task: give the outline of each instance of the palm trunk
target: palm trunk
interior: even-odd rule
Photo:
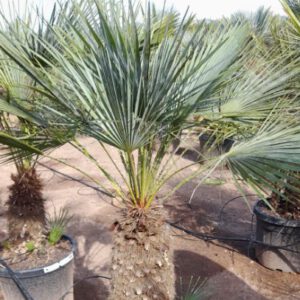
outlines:
[[[114,300],[116,299],[121,300],[129,299],[134,300],[150,300],[154,299],[161,300],[173,300],[175,296],[175,280],[172,253],[170,246],[170,234],[169,229],[165,223],[161,208],[152,208],[146,211],[140,209],[134,208],[122,212],[122,220],[117,223],[114,236],[114,241],[112,257],[112,292],[109,299]]]
[[[40,177],[36,174],[36,170],[32,167],[27,169],[23,168],[18,171],[16,175],[12,175],[11,177],[14,183],[9,187],[10,195],[7,202],[8,206],[8,219],[9,239],[12,241],[21,241],[27,239],[37,239],[43,232],[45,225],[45,220],[46,218],[45,213],[44,200],[42,194],[42,185]]]

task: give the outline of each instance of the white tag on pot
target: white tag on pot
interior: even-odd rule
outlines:
[[[49,273],[54,271],[58,269],[59,269],[60,265],[59,263],[55,263],[55,264],[48,266],[43,269],[44,271],[44,273]]]
[[[65,258],[60,261],[59,264],[61,267],[65,266],[67,263],[71,261],[74,257],[73,253],[72,253]]]

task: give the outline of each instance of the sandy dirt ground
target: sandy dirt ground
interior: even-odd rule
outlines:
[[[300,275],[268,270],[250,258],[252,250],[247,243],[217,242],[207,242],[193,237],[175,228],[171,228],[173,239],[177,299],[182,299],[181,295],[187,290],[190,282],[195,283],[198,277],[205,281],[202,290],[203,295],[201,299],[228,300],[262,300],[266,299],[279,300],[300,299]],[[111,283],[106,279],[96,279],[80,280],[87,277],[97,275],[110,276],[110,266],[112,239],[111,225],[118,218],[118,210],[111,198],[97,191],[39,165],[38,169],[43,179],[45,186],[44,194],[47,200],[47,210],[51,213],[54,208],[67,207],[73,216],[67,233],[75,239],[78,245],[78,249],[75,261],[75,300],[106,300],[109,293]],[[225,170],[217,170],[210,177],[217,178],[222,175],[224,182],[218,185],[208,184],[201,185],[196,192],[190,207],[187,203],[193,189],[197,183],[196,179],[181,188],[164,203],[169,215],[169,220],[185,228],[203,233],[239,237],[250,237],[253,228],[252,215],[244,200],[240,198],[230,202],[222,209],[223,205],[231,199],[240,196]],[[99,173],[97,169],[71,147],[67,145],[53,152],[54,157],[63,158],[69,163],[85,170],[106,185],[106,182]],[[7,187],[11,184],[10,173],[14,172],[13,166],[6,165],[0,167],[0,196],[2,205],[0,211],[0,239],[5,238],[7,232],[5,218],[5,204],[8,194]],[[90,139],[82,139],[99,161],[101,165],[114,171],[110,162],[99,149],[96,142]],[[57,162],[43,158],[41,162],[54,169],[83,181],[83,176],[76,171]],[[165,188],[162,194],[174,187],[177,181],[173,179]],[[178,162],[183,165],[193,158],[188,156]],[[249,196],[250,205],[255,204],[256,198]],[[117,158],[117,153],[111,149],[110,154]],[[186,172],[180,176],[188,176]]]

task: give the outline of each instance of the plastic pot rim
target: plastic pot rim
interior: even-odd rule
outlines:
[[[44,276],[62,268],[69,264],[74,258],[74,254],[76,249],[76,242],[70,237],[66,235],[62,235],[62,240],[66,240],[70,242],[71,246],[71,252],[62,259],[61,260],[50,265],[48,265],[44,267],[34,268],[35,269],[22,270],[14,271],[15,275],[20,279],[37,277]],[[11,278],[11,277],[8,271],[3,267],[3,269],[0,268],[0,278]]]
[[[300,220],[290,220],[280,217],[275,216],[265,213],[265,210],[262,208],[268,208],[263,200],[258,200],[255,204],[253,210],[254,214],[261,220],[268,223],[284,227],[294,227],[292,228],[300,227]]]

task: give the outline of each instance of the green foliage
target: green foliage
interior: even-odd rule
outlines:
[[[35,243],[32,241],[28,241],[30,242],[27,242],[25,246],[28,252],[33,252],[36,248]]]
[[[0,132],[0,143],[3,144],[7,145],[14,148],[26,151],[29,153],[43,154],[42,153],[39,149],[38,149],[25,142],[7,134],[3,132]]]
[[[299,111],[296,87],[299,69],[293,52],[286,54],[289,47],[282,41],[280,50],[276,50],[276,35],[272,35],[273,28],[280,28],[283,21],[270,15],[269,11],[261,9],[249,19],[240,16],[236,19],[213,22],[195,22],[192,17],[187,15],[181,19],[173,12],[156,12],[155,8],[128,1],[102,1],[98,0],[74,1],[60,9],[59,15],[44,25],[43,18],[39,18],[39,31],[20,18],[15,25],[7,22],[0,34],[0,47],[3,52],[27,79],[26,91],[21,101],[17,101],[18,116],[30,110],[31,124],[43,119],[45,127],[36,125],[29,130],[24,141],[38,149],[44,150],[68,142],[96,165],[103,176],[108,179],[120,200],[135,206],[148,208],[164,184],[185,168],[194,167],[191,175],[179,182],[172,192],[191,179],[207,171],[211,172],[219,165],[227,163],[235,179],[241,179],[264,196],[271,190],[280,193],[277,186],[289,170],[300,171],[299,150],[299,128],[290,111]],[[211,159],[203,168],[193,163],[180,169],[176,165],[175,151],[169,156],[169,147],[175,139],[180,137],[181,132],[196,125],[214,135],[215,141],[221,144],[228,136],[236,141],[230,152]],[[76,133],[95,138],[111,160],[119,176],[114,176],[103,167],[75,137]],[[121,159],[116,163],[111,156],[109,146],[116,148]],[[296,27],[298,20],[293,11],[285,7]],[[190,121],[190,116],[196,112],[200,115],[201,122]],[[9,113],[14,112],[10,103],[0,108]],[[158,145],[157,151],[153,151],[154,145]],[[11,95],[17,95],[18,89]],[[14,152],[13,157],[20,155]]]
[[[61,208],[58,213],[55,209],[54,214],[51,218],[50,215],[47,220],[48,222],[49,231],[48,240],[51,245],[55,245],[60,241],[62,237],[65,232],[65,230],[72,217],[70,216],[68,212],[65,208]]]
[[[203,300],[209,298],[210,294],[210,293],[207,292],[207,288],[205,286],[207,281],[208,280],[204,279],[199,278],[201,277],[195,278],[192,276],[191,276],[188,287],[186,291],[181,291],[183,295],[180,299],[181,300]],[[183,289],[182,278],[180,278],[181,285],[181,289]]]
[[[257,193],[263,198],[271,190],[284,199],[288,201],[281,189],[275,188],[287,178],[293,179],[294,183],[299,182],[297,178],[297,173],[300,169],[300,128],[297,119],[290,117],[290,119],[286,118],[287,112],[285,114],[270,116],[254,135],[251,139],[246,140],[234,146],[225,156],[229,167],[236,179],[244,179],[248,185],[252,186]],[[293,187],[297,192],[297,183]]]
[[[37,93],[38,87],[35,80],[31,77],[11,59],[5,53],[1,51],[0,56],[0,127],[2,132],[2,136],[0,142],[8,147],[2,147],[0,162],[14,162],[18,170],[22,169],[27,164],[35,164],[36,158],[44,151],[61,145],[73,138],[74,132],[70,130],[67,131],[62,128],[58,128],[53,124],[49,127],[46,119],[40,113],[39,106],[43,105],[45,97],[41,94]],[[27,51],[29,61],[38,67],[45,67],[42,63],[41,57],[47,57],[51,59],[47,50],[40,44],[40,40],[47,40],[51,45],[58,46],[51,34],[51,28],[48,26],[59,26],[66,29],[66,23],[63,23],[62,13],[66,13],[72,19],[73,10],[68,3],[61,5],[54,5],[52,11],[49,23],[45,21],[43,14],[39,9],[33,11],[30,6],[26,6],[25,10],[21,15],[18,3],[13,3],[9,7],[9,12],[0,12],[1,16],[1,31],[5,32],[10,35],[12,40],[16,40],[27,46]],[[30,28],[36,31],[36,35],[30,35],[30,30],[22,30],[26,28]]]
[[[283,7],[289,18],[292,25],[297,32],[300,33],[300,2],[297,0],[280,0],[281,3]]]
[[[2,242],[1,245],[3,248],[3,249],[10,250],[11,248],[11,243],[7,240],[6,240]]]
[[[120,150],[120,155],[126,174],[121,176],[128,191],[123,190],[124,183],[120,183],[98,164],[98,168],[111,183],[121,199],[138,206],[149,207],[163,184],[177,172],[170,173],[170,168],[166,165],[162,166],[162,162],[173,139],[185,128],[191,126],[185,121],[198,105],[202,105],[217,90],[226,70],[237,58],[248,37],[247,26],[229,26],[225,28],[209,29],[203,24],[196,26],[194,33],[190,30],[193,19],[187,16],[177,22],[177,16],[153,13],[149,5],[144,12],[140,6],[125,1],[123,6],[112,0],[105,4],[99,0],[88,1],[84,8],[74,3],[77,20],[76,24],[69,24],[68,31],[63,28],[50,25],[52,34],[59,46],[53,45],[47,40],[40,37],[24,24],[24,32],[39,41],[49,55],[41,58],[43,62],[37,67],[30,58],[38,52],[30,47],[24,47],[23,43],[3,32],[0,38],[2,50],[16,62],[43,90],[43,95],[52,100],[40,107],[46,117],[49,110],[64,126],[75,127],[79,133],[96,138],[102,147],[108,144]],[[74,146],[92,161],[97,162],[82,146],[75,142]],[[151,150],[156,139],[160,140],[160,148],[156,153]],[[52,66],[46,68],[41,65]],[[69,18],[65,13],[64,18]]]
[[[58,226],[53,226],[55,227],[51,228],[49,235],[48,240],[51,245],[56,245],[60,240],[64,232],[62,227]]]
[[[225,184],[226,182],[225,180],[218,178],[208,178],[202,182],[204,183],[202,184],[216,186]]]

